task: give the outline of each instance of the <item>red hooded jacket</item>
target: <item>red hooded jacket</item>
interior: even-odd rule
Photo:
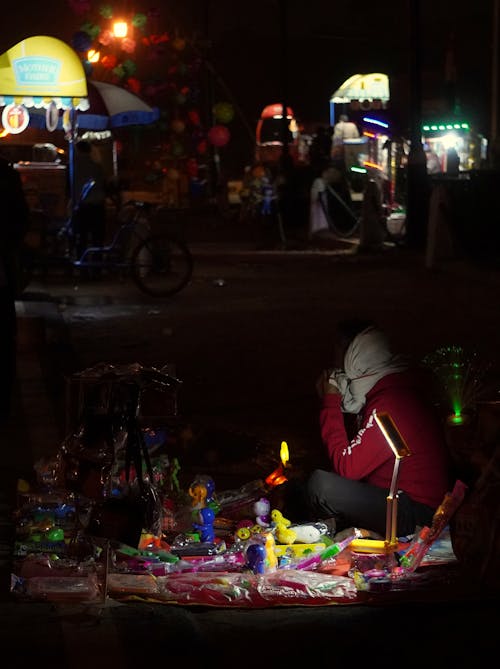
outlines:
[[[346,431],[341,404],[342,396],[338,394],[324,394],[320,416],[321,435],[328,452],[333,471],[346,478],[363,481],[385,489],[390,488],[394,464],[394,456],[374,418],[374,410],[379,413],[386,412],[391,416],[412,453],[401,460],[399,472],[398,489],[405,492],[414,501],[436,508],[450,489],[449,462],[443,429],[431,406],[427,405],[411,371],[390,374],[379,380],[366,396],[366,402],[360,415],[361,426],[354,438],[350,442]]]

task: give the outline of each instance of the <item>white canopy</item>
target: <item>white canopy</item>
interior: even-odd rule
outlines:
[[[331,103],[348,103],[354,100],[365,101],[379,100],[383,102],[388,102],[390,98],[389,81],[388,76],[381,73],[372,73],[368,74],[355,74],[345,81],[333,94],[330,100]]]

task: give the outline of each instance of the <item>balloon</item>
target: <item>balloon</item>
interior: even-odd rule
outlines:
[[[134,53],[136,48],[136,41],[132,39],[127,37],[128,38],[124,38],[121,42],[121,49],[125,52],[131,54],[129,53]]]
[[[117,63],[117,59],[115,55],[111,54],[102,57],[101,61],[101,65],[106,69],[112,69],[116,67]]]
[[[198,143],[196,148],[197,152],[201,155],[205,154],[207,151],[207,142],[204,140],[202,140],[202,141]]]
[[[72,41],[72,45],[76,52],[85,52],[90,48],[91,44],[91,39],[88,33],[84,31],[77,31],[73,36]]]
[[[100,15],[104,18],[107,19],[111,19],[113,15],[113,10],[111,6],[112,5],[102,5],[99,10]]]
[[[198,172],[199,170],[198,165],[195,159],[192,158],[187,161],[186,165],[186,169],[187,173],[190,177],[194,178],[198,176]]]
[[[174,119],[171,124],[171,129],[172,127],[173,132],[180,134],[181,133],[185,130],[185,122],[180,119]]]
[[[133,93],[137,95],[139,95],[141,90],[141,83],[137,78],[131,77],[127,80],[127,85],[129,90]]]
[[[179,142],[173,142],[171,148],[172,155],[175,157],[179,157],[183,155],[184,153],[184,149],[183,145]]]
[[[186,45],[186,41],[180,37],[176,37],[172,42],[172,47],[177,51],[183,51]]]
[[[234,111],[233,107],[230,103],[224,102],[220,102],[215,105],[213,109],[214,115],[216,119],[220,123],[228,123],[232,121],[234,117]]]
[[[135,62],[129,59],[127,59],[123,61],[122,65],[126,75],[131,75],[135,73],[137,69],[137,66]]]
[[[139,13],[138,13],[133,17],[132,22],[133,27],[140,29],[144,28],[147,22],[147,18],[145,14]]]
[[[98,38],[98,42],[104,46],[108,46],[113,42],[114,38],[113,34],[112,34],[111,30],[107,29],[104,29],[100,34]]]
[[[199,110],[193,109],[188,111],[188,117],[191,123],[196,126],[199,126],[201,122],[200,119],[200,115],[198,111]]]
[[[221,125],[216,125],[209,129],[208,135],[208,139],[211,144],[216,147],[220,147],[225,146],[228,142],[230,138],[230,132],[225,126]]]

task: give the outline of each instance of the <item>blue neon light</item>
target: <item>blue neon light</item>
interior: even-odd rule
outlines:
[[[385,128],[389,128],[389,124],[374,118],[367,117],[363,117],[363,121],[369,123]]]

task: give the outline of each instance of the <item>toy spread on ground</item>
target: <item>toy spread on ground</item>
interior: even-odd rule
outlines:
[[[285,605],[317,605],[355,603],[367,593],[413,590],[428,582],[430,574],[456,562],[447,525],[463,499],[467,487],[459,480],[443,500],[430,527],[423,527],[414,537],[400,539],[396,547],[379,539],[371,542],[369,529],[354,528],[335,534],[324,521],[295,525],[269,502],[273,489],[287,481],[289,454],[286,441],[277,449],[276,467],[266,478],[253,480],[236,489],[217,491],[217,481],[205,474],[196,475],[185,490],[179,483],[180,460],[168,452],[172,427],[150,429],[141,425],[138,419],[142,392],[151,386],[171,392],[181,381],[159,369],[146,369],[137,364],[121,368],[102,366],[84,372],[82,378],[92,382],[93,402],[86,397],[77,426],[64,441],[55,460],[35,463],[36,487],[20,481],[11,591],[21,599],[63,602],[104,602],[108,597],[123,600],[139,598],[160,603],[252,608]]]

